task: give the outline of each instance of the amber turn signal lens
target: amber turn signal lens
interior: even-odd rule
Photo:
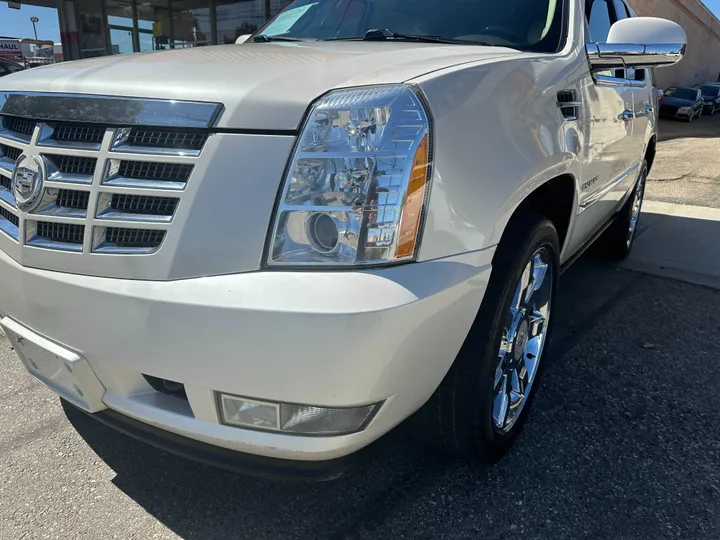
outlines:
[[[429,138],[427,134],[420,143],[416,152],[414,159],[402,212],[396,254],[397,258],[409,257],[413,255],[416,244],[425,195],[429,164]]]

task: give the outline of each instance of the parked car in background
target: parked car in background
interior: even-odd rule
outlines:
[[[0,77],[6,76],[19,71],[25,70],[26,68],[19,64],[12,62],[4,60],[0,60]]]
[[[684,119],[688,122],[692,122],[694,118],[698,118],[702,116],[704,105],[705,103],[700,89],[690,87],[666,88],[660,104],[660,116],[672,118]]]
[[[720,84],[703,84],[700,89],[704,104],[703,112],[713,117],[715,113],[720,107]]]
[[[608,256],[624,258],[632,248],[658,137],[654,68],[677,63],[685,53],[687,36],[676,22],[635,16],[624,1],[587,0],[414,0],[409,10],[407,0],[298,0],[243,43],[83,61],[31,70],[0,81],[0,314],[0,324],[27,370],[72,404],[119,430],[180,454],[258,474],[334,476],[359,451],[408,418],[428,444],[468,459],[494,458],[509,449],[527,417],[547,351],[560,274],[597,238]]]

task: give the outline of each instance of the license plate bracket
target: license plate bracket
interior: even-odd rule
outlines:
[[[106,405],[101,401],[105,388],[94,373],[86,359],[80,355],[61,346],[37,334],[9,317],[4,317],[0,323],[21,361],[29,373],[62,397],[77,406],[91,413],[105,409]]]

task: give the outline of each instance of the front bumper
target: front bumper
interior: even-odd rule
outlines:
[[[0,270],[4,283],[0,290],[0,314],[84,358],[103,387],[102,406],[158,429],[209,445],[261,456],[290,460],[315,461],[338,459],[370,444],[421,407],[442,380],[465,339],[482,300],[489,277],[494,248],[450,258],[383,269],[352,272],[262,272],[165,282],[136,281],[76,275],[26,268],[0,252]],[[374,420],[362,432],[333,437],[301,436],[228,427],[218,422],[216,391],[264,400],[332,407],[350,407],[385,401]],[[153,391],[143,374],[184,383],[188,401]]]

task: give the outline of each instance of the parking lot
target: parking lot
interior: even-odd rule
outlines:
[[[192,538],[303,539],[454,538],[610,538],[614,539],[711,538],[720,537],[720,401],[715,390],[720,384],[720,367],[713,356],[720,347],[720,290],[691,283],[679,272],[673,280],[619,267],[586,255],[563,276],[561,296],[555,308],[556,329],[540,389],[526,427],[510,454],[494,465],[465,464],[437,457],[402,436],[388,445],[387,452],[346,477],[330,483],[306,485],[281,483],[245,477],[182,460],[126,438],[77,413],[67,415],[56,398],[24,372],[4,337],[0,341],[0,423],[0,538]],[[664,121],[656,166],[648,186],[647,197],[658,202],[720,208],[719,170],[720,115],[689,125]],[[720,237],[709,219],[703,234],[711,239]],[[641,238],[652,239],[653,225],[647,226]]]

